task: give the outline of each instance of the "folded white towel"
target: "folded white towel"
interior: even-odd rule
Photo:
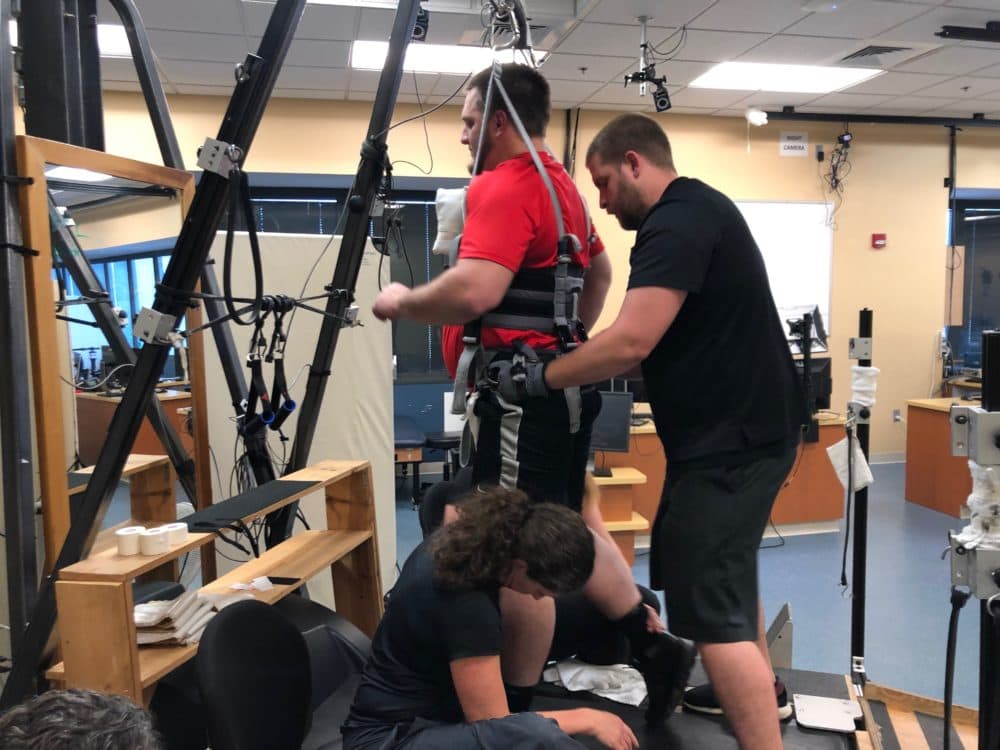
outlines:
[[[637,706],[646,698],[647,690],[643,677],[637,670],[629,666],[620,664],[607,666],[592,665],[573,659],[558,662],[544,671],[543,679],[572,691],[587,691],[620,703]]]

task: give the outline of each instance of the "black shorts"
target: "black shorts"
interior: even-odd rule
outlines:
[[[758,550],[774,501],[794,462],[797,447],[776,448],[775,453],[741,465],[699,468],[669,467],[651,538],[650,576],[653,589],[663,589],[670,632],[697,642],[720,643],[757,640],[758,631]]]
[[[533,499],[561,504],[579,512],[581,508],[586,467],[589,455],[592,427],[601,407],[600,393],[592,387],[581,390],[582,411],[579,430],[571,435],[567,403],[562,390],[543,398],[532,398],[519,405],[506,403],[494,391],[481,391],[474,410],[480,423],[473,464],[473,482],[478,486],[492,484],[521,489]]]

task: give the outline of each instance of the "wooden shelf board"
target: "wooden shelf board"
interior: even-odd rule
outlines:
[[[608,477],[595,477],[595,481],[598,486],[630,485],[645,484],[647,480],[646,475],[636,469],[629,467],[617,467],[611,467],[612,476]]]
[[[150,556],[139,555],[129,556],[118,556],[116,546],[101,550],[84,560],[64,568],[59,573],[59,577],[64,580],[83,581],[127,582],[213,540],[216,535],[209,533],[189,533],[186,543],[172,546],[166,553]]]
[[[610,533],[647,530],[650,525],[648,520],[643,516],[633,510],[631,520],[625,521],[605,521],[605,526]]]

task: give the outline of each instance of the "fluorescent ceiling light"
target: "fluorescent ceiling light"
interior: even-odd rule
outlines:
[[[62,166],[58,166],[45,170],[45,176],[50,179],[77,182],[100,182],[114,179],[111,175],[100,173],[85,169]]]
[[[102,57],[118,57],[131,58],[131,49],[129,45],[127,35],[123,26],[111,24],[97,24],[98,48]],[[17,21],[11,19],[9,23],[9,34],[12,46],[17,47],[19,42]]]
[[[408,44],[404,59],[404,70],[427,73],[440,73],[462,75],[477,72],[489,66],[495,58],[504,63],[514,61],[516,51],[510,50],[495,53],[490,48],[459,45],[421,44]],[[353,42],[351,54],[351,66],[356,69],[373,70],[383,70],[388,50],[388,42],[359,40]],[[544,59],[545,53],[536,51],[535,58],[539,63]]]
[[[827,93],[851,87],[878,75],[885,71],[872,68],[864,68],[739,62],[725,62],[717,65],[690,83],[691,87],[702,88],[779,92],[816,93]]]
[[[99,51],[102,57],[131,57],[131,50],[126,32],[123,26],[108,24],[98,24],[97,30]]]

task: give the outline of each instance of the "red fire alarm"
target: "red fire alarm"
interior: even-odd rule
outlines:
[[[884,233],[879,233],[871,235],[871,247],[874,249],[883,249],[886,247],[887,239],[887,235]]]

